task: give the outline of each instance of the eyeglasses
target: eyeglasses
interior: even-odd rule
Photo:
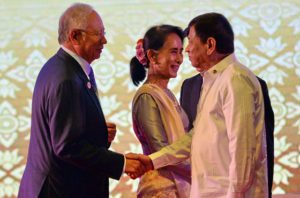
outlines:
[[[81,29],[77,29],[80,31],[85,33],[89,35],[100,37],[106,36],[105,35],[106,33],[104,31],[100,33],[101,32],[95,31],[90,31]]]

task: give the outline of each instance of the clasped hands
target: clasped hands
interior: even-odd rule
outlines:
[[[127,153],[129,154],[125,154],[126,159],[125,172],[131,179],[136,179],[136,178],[141,176],[146,172],[154,169],[152,161],[148,156],[141,154]]]
[[[139,177],[149,170],[153,170],[153,166],[152,161],[148,156],[141,154],[139,154],[129,153],[125,155],[126,158],[125,173],[133,179],[135,179],[138,177]],[[117,129],[116,128],[116,124],[111,122],[106,122],[108,133],[108,142],[111,143],[114,139],[115,138]]]

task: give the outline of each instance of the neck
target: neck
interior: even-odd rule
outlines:
[[[210,68],[217,64],[221,61],[230,54],[221,54],[217,53],[211,58],[210,67]]]
[[[169,81],[169,79],[164,79],[158,76],[159,75],[148,74],[147,79],[145,83],[149,83],[154,84],[164,89],[166,89]]]
[[[206,65],[197,71],[203,76],[203,74],[211,68],[213,67],[229,55],[231,54],[224,54],[214,53],[214,54],[210,56],[208,61]]]
[[[83,53],[82,55],[80,48],[76,47],[73,46],[71,42],[66,42],[61,45],[63,46],[74,53],[78,56],[85,60],[86,61],[90,64],[91,64],[91,62],[87,60],[87,59],[83,57]]]
[[[64,47],[78,55],[78,54],[73,46],[74,45],[69,44],[71,43],[66,42],[62,44],[63,47],[64,45]]]

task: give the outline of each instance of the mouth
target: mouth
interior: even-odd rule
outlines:
[[[171,65],[171,69],[175,72],[176,72],[176,74],[179,69],[180,65]]]
[[[104,48],[101,48],[97,49],[98,52],[101,53],[103,49]]]

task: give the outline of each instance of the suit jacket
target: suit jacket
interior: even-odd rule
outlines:
[[[19,197],[22,198],[49,197],[53,198],[60,197],[66,198],[71,197],[108,197],[108,177],[119,179],[123,171],[124,159],[123,155],[108,150],[108,134],[105,119],[98,99],[93,89],[87,86],[88,79],[78,62],[62,49],[58,49],[60,50],[44,65],[39,74],[34,89],[32,104],[32,113],[31,134],[27,162],[24,174],[20,184]]]
[[[265,81],[261,78],[257,77],[260,83],[262,89],[264,101],[265,113],[265,121],[266,135],[267,151],[268,177],[268,181],[269,197],[271,197],[273,179],[274,161],[274,115],[269,97],[267,85]],[[190,122],[189,126],[189,130],[193,128],[193,123],[196,117],[197,111],[197,107],[200,96],[201,87],[203,82],[202,76],[198,73],[197,75],[185,80],[182,85],[180,97],[180,103],[183,108],[187,114]]]

